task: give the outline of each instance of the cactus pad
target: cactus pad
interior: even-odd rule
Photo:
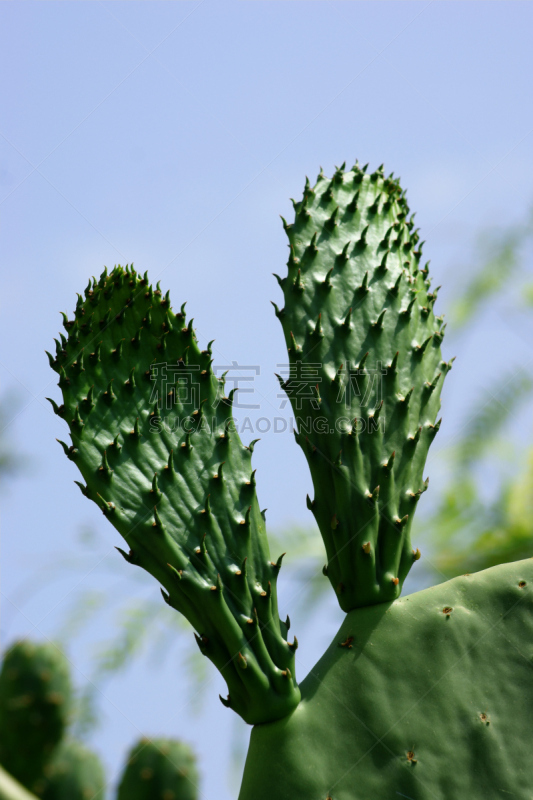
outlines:
[[[284,294],[284,309],[275,308],[284,330],[290,364],[288,377],[279,379],[291,401],[298,427],[296,437],[308,460],[315,490],[314,500],[307,499],[324,539],[328,560],[325,570],[344,611],[398,598],[406,575],[420,553],[411,549],[410,530],[418,499],[426,487],[422,474],[429,446],[440,426],[436,421],[443,379],[451,364],[442,361],[440,348],[444,327],[433,311],[437,291],[430,289],[427,267],[421,268],[421,244],[404,196],[397,181],[384,176],[381,168],[369,176],[357,166],[345,173],[342,166],[329,181],[321,172],[313,189],[307,181],[302,202],[295,203],[295,224],[284,223],[291,247],[286,278],[277,277]]]
[[[287,626],[278,618],[276,582],[282,560],[270,561],[264,520],[258,504],[251,461],[253,445],[242,445],[232,419],[232,394],[224,395],[224,379],[214,375],[210,347],[200,352],[191,322],[186,323],[184,307],[174,314],[169,298],[130,268],[117,267],[89,283],[83,299],[80,295],[73,320],[64,316],[65,335],[56,341],[56,355],[49,357],[63,393],[63,405],[51,404],[69,426],[73,445],[61,444],[68,456],[79,468],[87,484],[79,484],[82,492],[99,506],[130,546],[123,557],[147,570],[163,585],[165,601],[185,615],[196,630],[199,649],[217,665],[229,687],[229,699],[222,700],[251,724],[281,718],[298,705],[299,691],[294,678],[294,644],[286,642]]]
[[[117,800],[196,800],[199,795],[198,788],[199,781],[194,754],[185,743],[169,739],[142,739],[130,752],[127,765],[122,776],[117,793]]]
[[[52,644],[35,644],[25,641],[16,642],[6,653],[0,674],[0,762],[10,774],[24,786],[32,791],[35,783],[42,775],[46,765],[63,735],[68,722],[71,700],[71,687],[68,663],[63,654]]]
[[[533,702],[533,560],[529,559],[465,576],[386,604],[350,611],[326,653],[301,684],[302,702],[290,719],[253,729],[240,800],[327,800],[407,797],[413,800],[504,797],[529,798],[533,784],[530,726]]]

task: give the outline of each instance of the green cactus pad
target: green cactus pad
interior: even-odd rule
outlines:
[[[397,180],[385,178],[381,169],[369,176],[357,166],[345,173],[343,164],[330,181],[321,173],[315,186],[306,185],[302,202],[295,203],[295,224],[284,224],[291,245],[287,277],[278,279],[284,294],[284,308],[275,310],[283,326],[290,362],[289,374],[279,380],[290,398],[298,427],[296,437],[308,460],[315,490],[314,500],[307,499],[324,539],[328,561],[325,571],[344,610],[396,599],[411,565],[421,554],[411,549],[410,530],[418,499],[426,487],[422,474],[428,450],[440,424],[436,422],[443,379],[451,364],[442,361],[440,346],[444,329],[441,319],[433,314],[436,290],[431,292],[427,267],[422,268],[419,236]]]
[[[53,755],[54,749],[61,739],[68,723],[72,694],[68,664],[64,655],[52,643],[36,644],[20,640],[10,647],[5,654],[0,675],[0,762],[12,776],[24,786],[32,791],[35,782],[42,776],[44,767]]]
[[[289,719],[253,729],[240,800],[360,800],[405,797],[415,800],[456,800],[512,797],[528,800],[533,786],[530,731],[533,708],[533,559],[527,559],[456,579],[389,603],[349,612],[328,650],[301,684],[302,702]]]
[[[44,800],[100,800],[104,797],[105,783],[105,777],[103,767],[97,755],[80,743],[74,740],[67,740],[60,745],[50,763],[45,770],[45,778],[36,789],[36,794]]]
[[[294,678],[294,644],[286,642],[287,628],[278,618],[276,582],[282,560],[270,561],[264,519],[259,508],[251,462],[253,444],[242,445],[232,419],[232,394],[224,395],[224,379],[214,375],[210,347],[200,352],[191,322],[186,323],[184,307],[175,315],[166,296],[131,268],[117,267],[89,283],[71,321],[64,315],[65,334],[56,343],[56,355],[48,357],[60,377],[63,405],[51,404],[69,426],[73,445],[61,444],[81,472],[87,485],[79,484],[83,493],[97,504],[129,544],[125,559],[148,570],[165,588],[164,599],[187,618],[196,630],[199,648],[219,668],[229,687],[229,699],[223,701],[252,724],[284,717],[299,703],[299,691]]]
[[[199,780],[194,753],[186,744],[175,740],[162,738],[153,740],[143,739],[132,748],[118,788],[117,800],[196,800],[199,795],[198,788]]]

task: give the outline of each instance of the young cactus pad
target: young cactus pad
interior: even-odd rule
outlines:
[[[71,686],[68,661],[53,643],[37,644],[25,641],[20,641],[11,646],[5,654],[0,675],[0,763],[21,784],[32,791],[50,760],[67,727],[71,702]]]
[[[80,490],[98,505],[128,543],[129,551],[120,551],[129,562],[143,567],[161,582],[166,603],[183,613],[196,630],[199,649],[215,663],[228,684],[229,698],[223,701],[251,724],[282,718],[296,707],[300,697],[294,674],[294,643],[287,642],[287,626],[278,618],[276,584],[282,558],[271,562],[264,521],[259,507],[251,462],[253,442],[247,447],[241,442],[232,419],[232,395],[224,395],[224,379],[213,374],[211,348],[200,351],[191,322],[186,323],[184,306],[174,314],[169,299],[132,268],[119,266],[88,283],[84,297],[79,296],[73,320],[63,316],[66,335],[61,334],[50,362],[58,374],[64,404],[53,408],[68,424],[73,444],[61,444],[86,479]]]
[[[185,743],[171,739],[143,739],[132,748],[118,788],[117,800],[197,800],[199,795],[198,788],[199,780],[194,753]]]
[[[440,348],[444,327],[433,311],[437,291],[431,291],[427,267],[421,268],[421,244],[399,181],[384,177],[382,168],[370,175],[357,166],[344,173],[344,164],[329,181],[321,172],[314,188],[307,181],[302,202],[295,203],[295,223],[283,223],[291,244],[287,277],[278,279],[284,294],[284,309],[275,308],[284,330],[290,364],[288,379],[279,381],[290,398],[298,427],[296,438],[308,459],[314,486],[314,500],[307,499],[324,539],[328,561],[324,569],[344,610],[391,600],[399,596],[404,579],[420,553],[411,547],[410,530],[418,499],[427,486],[422,475],[427,453],[440,424],[436,422],[442,384],[450,365],[442,360]]]

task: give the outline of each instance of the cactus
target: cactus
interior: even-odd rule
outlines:
[[[91,283],[79,298],[73,320],[63,319],[68,336],[56,342],[56,357],[49,356],[63,393],[63,405],[53,407],[69,426],[73,445],[61,444],[69,457],[77,464],[87,484],[79,486],[85,495],[95,501],[128,543],[129,551],[120,551],[129,562],[143,567],[162,583],[165,602],[183,613],[195,629],[199,649],[215,663],[228,684],[229,698],[223,701],[252,724],[284,717],[298,704],[299,695],[294,676],[294,647],[286,641],[287,626],[278,618],[276,583],[282,560],[270,561],[264,519],[258,506],[251,460],[254,442],[244,447],[235,429],[231,412],[233,393],[224,395],[224,380],[214,376],[210,347],[200,352],[191,322],[186,323],[184,306],[174,315],[169,298],[130,268],[117,267]]]
[[[56,747],[62,739],[68,723],[72,692],[68,664],[64,656],[55,645],[47,643],[38,645],[25,641],[17,642],[6,652],[0,674],[0,762],[7,771],[24,786],[31,790],[42,775],[45,767],[52,757]]]
[[[418,499],[426,487],[422,474],[430,444],[440,426],[436,421],[443,379],[451,364],[443,363],[439,346],[443,335],[442,318],[435,318],[433,307],[437,291],[430,291],[427,267],[421,268],[421,243],[398,181],[384,177],[382,168],[370,175],[356,165],[351,171],[337,170],[330,181],[321,172],[313,189],[307,181],[302,202],[295,203],[295,223],[284,224],[291,245],[287,277],[278,279],[284,293],[284,308],[275,310],[283,326],[290,362],[289,378],[280,384],[290,397],[298,427],[296,438],[305,453],[312,475],[315,497],[308,501],[324,540],[328,561],[325,570],[344,611],[398,598],[404,579],[420,553],[411,549],[410,530]]]
[[[253,729],[240,800],[286,800],[384,798],[407,797],[416,800],[508,797],[528,798],[533,782],[529,721],[533,704],[533,681],[529,643],[533,638],[533,561],[528,559],[459,578],[388,603],[359,608],[349,612],[329,648],[302,683],[302,703],[290,719]]]
[[[198,777],[195,756],[186,744],[169,739],[143,739],[131,749],[118,789],[117,800],[196,800],[197,796]]]
[[[398,794],[416,799],[489,796],[495,786],[524,799],[532,780],[526,731],[531,700],[529,655],[522,649],[530,631],[533,563],[527,561],[464,577],[401,599],[402,584],[421,551],[412,548],[410,535],[414,512],[427,483],[422,474],[428,449],[439,428],[440,391],[453,361],[443,361],[440,348],[445,326],[433,309],[438,289],[431,290],[427,265],[421,267],[421,242],[399,182],[379,169],[369,176],[357,164],[352,170],[337,169],[331,181],[321,173],[314,188],[307,181],[302,202],[295,203],[295,223],[284,223],[290,246],[287,277],[276,276],[285,296],[282,310],[273,304],[283,327],[289,358],[289,377],[277,377],[291,401],[297,424],[296,439],[309,462],[315,497],[308,500],[327,548],[325,572],[347,617],[330,647],[299,688],[294,669],[297,640],[287,641],[289,622],[278,618],[276,582],[282,560],[270,561],[264,516],[259,510],[251,461],[254,444],[242,445],[231,417],[232,394],[223,396],[224,381],[213,374],[210,346],[201,352],[183,307],[174,315],[168,298],[131,267],[117,267],[90,281],[65,329],[49,362],[58,373],[64,403],[51,405],[69,426],[72,444],[60,444],[85,477],[80,491],[96,503],[129,544],[126,560],[147,570],[163,585],[163,599],[191,621],[200,650],[219,668],[230,690],[225,704],[254,726],[239,800],[354,800]],[[170,764],[160,755],[161,743],[144,743],[135,749],[119,790],[124,798],[176,792],[154,775],[155,763]]]
[[[103,767],[98,756],[81,743],[66,736],[71,696],[71,684],[67,659],[55,645],[18,641],[6,652],[0,674],[0,800],[97,800],[104,797],[105,779]],[[143,740],[131,750],[123,775],[117,800],[149,797],[164,800],[196,800],[198,780],[195,757],[190,747],[181,741],[170,739]]]
[[[36,794],[44,800],[100,800],[104,797],[105,778],[104,771],[99,758],[91,751],[80,743],[74,740],[67,740],[61,743],[52,760],[45,770],[45,777],[36,789]]]

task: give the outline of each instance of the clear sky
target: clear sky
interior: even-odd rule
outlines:
[[[202,342],[215,338],[215,364],[255,367],[252,400],[260,408],[236,412],[254,422],[290,416],[281,406],[274,374],[286,359],[281,331],[269,300],[279,301],[279,290],[271,272],[285,272],[286,240],[278,215],[291,216],[290,197],[300,197],[306,177],[356,159],[400,176],[419,224],[436,285],[443,284],[438,313],[446,312],[446,299],[460,291],[478,228],[522,221],[533,197],[532,4],[516,2],[201,2],[0,3],[0,257],[2,261],[2,383],[10,441],[27,458],[25,471],[11,483],[3,501],[2,622],[3,645],[18,636],[53,637],[75,593],[105,584],[120,596],[135,595],[137,582],[102,575],[101,555],[84,554],[86,568],[58,576],[49,569],[50,554],[79,554],[78,533],[85,526],[101,534],[108,574],[119,557],[107,552],[120,538],[72,483],[77,476],[55,441],[66,433],[44,397],[60,397],[45,354],[60,326],[59,310],[73,311],[76,294],[106,265],[131,262],[170,290],[174,307],[186,300]],[[104,721],[92,739],[114,780],[125,751],[139,733],[176,735],[192,740],[202,759],[202,800],[228,800],[237,793],[227,779],[233,722],[216,698],[224,685],[210,673],[205,714],[194,716],[177,657],[158,666],[147,661],[106,686],[99,702]],[[290,433],[265,432],[254,456],[261,505],[268,508],[268,524],[277,528],[290,521],[311,524],[304,500],[311,481]],[[460,356],[443,395],[443,443],[471,387],[482,388],[494,377],[494,365],[512,351],[518,359],[531,358],[527,341],[497,324],[484,327],[466,353],[445,353]],[[79,684],[90,671],[92,647],[113,629],[104,615],[70,654]],[[333,609],[310,644],[303,643],[298,673],[303,677],[340,619]],[[142,591],[155,598],[158,587],[143,583]]]

